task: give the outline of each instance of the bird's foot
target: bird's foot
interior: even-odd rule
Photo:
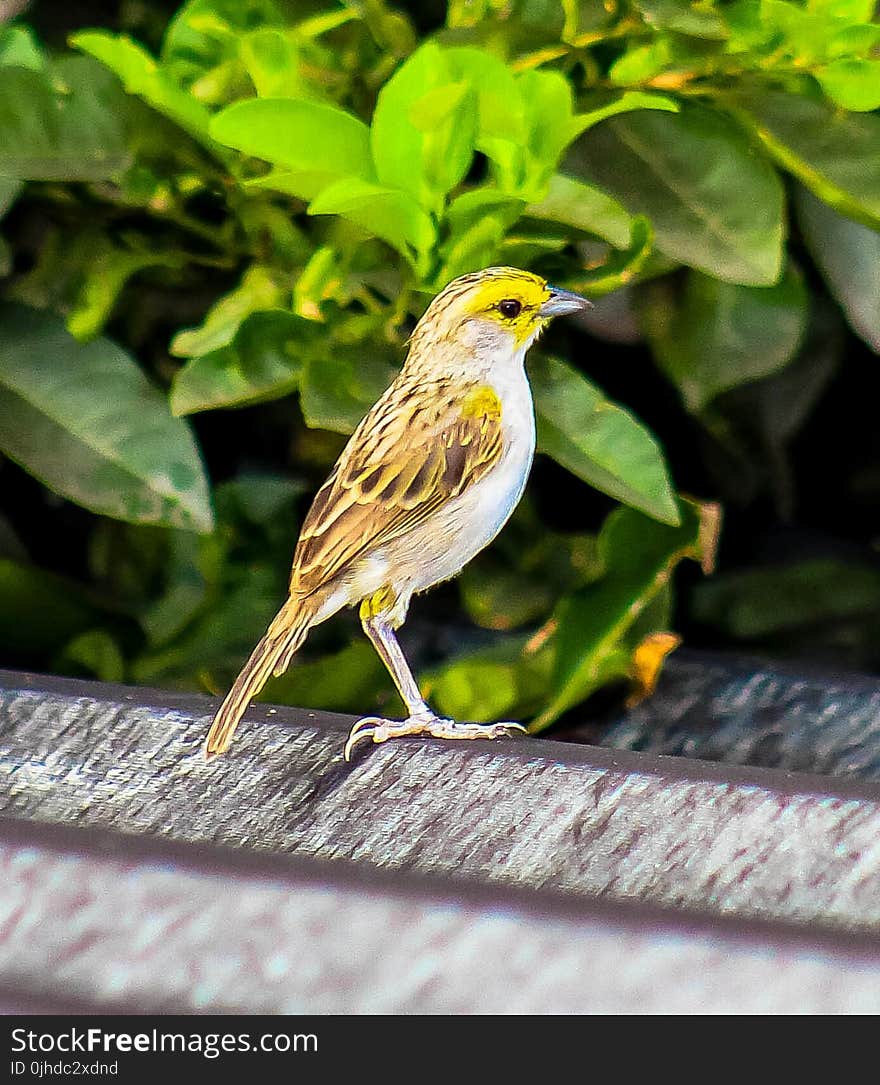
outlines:
[[[514,722],[502,722],[490,724],[468,723],[459,723],[451,719],[438,717],[431,712],[411,716],[403,721],[385,719],[380,717],[365,717],[356,722],[350,732],[344,748],[344,760],[350,761],[353,750],[361,739],[370,739],[375,745],[393,738],[426,734],[434,737],[448,739],[494,739],[508,736],[514,732],[527,733],[526,727]]]

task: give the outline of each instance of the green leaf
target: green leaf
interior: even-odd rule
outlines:
[[[178,637],[187,638],[201,623],[209,621],[211,611],[248,577],[249,570],[270,564],[277,577],[277,595],[269,601],[264,612],[267,617],[283,590],[280,580],[290,561],[291,534],[297,521],[294,505],[303,488],[294,480],[285,476],[242,473],[218,486],[215,492],[217,529],[213,535],[197,537],[181,531],[165,532],[167,546],[161,556],[158,572],[150,577],[151,592],[146,604],[138,608],[138,619],[148,638],[152,649],[168,646]],[[131,546],[128,561],[135,561],[139,552]],[[158,578],[162,586],[160,594],[156,597],[155,584]],[[113,562],[115,571],[121,562]]]
[[[650,221],[641,215],[632,220],[630,241],[627,249],[612,254],[604,263],[585,272],[565,278],[562,283],[567,287],[590,297],[598,297],[608,294],[632,283],[645,268],[652,253],[654,239]]]
[[[0,514],[0,557],[12,559],[25,564],[28,559],[27,550],[12,525],[6,517]]]
[[[880,354],[880,233],[843,216],[804,189],[799,187],[796,197],[797,214],[810,251],[832,294],[842,307],[852,327],[876,352]]]
[[[475,91],[477,102],[477,125],[475,147],[489,158],[491,165],[491,173],[495,186],[510,195],[516,193],[523,181],[523,161],[528,135],[526,125],[526,109],[519,82],[509,67],[489,51],[468,47],[446,49],[445,58],[455,79],[466,81]]]
[[[186,424],[170,416],[165,399],[121,348],[103,337],[81,345],[68,333],[59,317],[7,303],[0,308],[0,445],[4,452],[55,491],[93,511],[127,521],[162,524],[203,531],[211,530],[213,521],[207,483],[194,439]]]
[[[868,54],[880,43],[880,24],[872,23],[868,24],[846,26],[832,34],[826,45],[826,56],[833,58],[845,56]]]
[[[7,559],[0,559],[0,644],[5,664],[32,664],[37,659],[46,659],[72,637],[97,624],[105,615],[79,584],[46,570]]]
[[[576,261],[569,260],[562,252],[571,245],[571,237],[563,227],[549,223],[543,223],[537,220],[526,220],[510,231],[498,247],[495,263],[503,266],[528,267],[536,264],[567,267]],[[557,285],[564,285],[555,271],[551,274],[548,268],[544,267],[551,278],[557,280]]]
[[[359,639],[340,651],[326,655],[317,660],[304,662],[297,659],[286,674],[268,682],[259,699],[266,702],[303,706],[316,710],[344,711],[362,713],[373,707],[386,711],[399,710],[399,702],[386,669],[372,646],[364,639]]]
[[[800,274],[790,270],[777,286],[761,288],[737,286],[691,271],[681,298],[677,303],[668,280],[659,280],[649,288],[645,326],[656,355],[667,375],[677,384],[690,411],[699,411],[720,393],[737,385],[762,378],[783,368],[796,354],[805,330],[808,310],[808,296]]]
[[[540,202],[529,205],[524,212],[530,217],[557,222],[602,237],[618,248],[625,248],[629,243],[632,224],[632,217],[618,201],[595,186],[586,184],[563,174],[556,174],[551,178],[546,196]]]
[[[605,493],[666,523],[677,523],[678,514],[662,452],[654,437],[626,411],[604,397],[600,391],[582,375],[562,361],[533,351],[529,357],[528,367],[535,401],[539,448],[586,482]]]
[[[773,167],[755,153],[748,139],[727,117],[703,107],[686,104],[678,115],[649,109],[611,120],[590,131],[573,149],[566,171],[606,189],[633,214],[645,214],[651,219],[658,249],[666,255],[728,281],[752,285],[770,285],[780,276],[784,230],[782,185]]]
[[[29,27],[20,25],[10,26],[0,27],[0,66],[12,66],[28,68],[34,71],[43,71],[46,67],[46,59],[36,40],[32,31]]]
[[[490,47],[516,53],[526,50],[533,50],[549,43],[557,43],[569,24],[579,25],[577,17],[588,18],[594,5],[562,3],[556,0],[450,0],[447,12],[447,26],[456,29],[458,38],[466,28],[468,40],[475,37]]]
[[[369,148],[369,130],[359,119],[334,106],[308,100],[264,98],[241,101],[228,107],[216,115],[211,125],[211,133],[215,139],[242,152],[262,158],[280,167],[278,171],[254,182],[267,187],[275,187],[304,199],[312,199],[330,184],[343,178],[355,177],[368,182],[374,177]]]
[[[653,28],[677,31],[682,34],[709,39],[724,39],[727,35],[727,30],[721,16],[713,10],[711,4],[701,3],[692,3],[687,0],[634,0],[634,5],[641,13],[646,23]]]
[[[126,523],[104,517],[98,520],[88,539],[88,570],[92,581],[105,598],[112,599],[126,612],[135,612],[151,598],[169,565],[169,538],[186,538],[195,549],[201,542],[214,537],[149,525]]]
[[[784,0],[761,0],[760,15],[765,24],[776,32],[773,40],[777,45],[778,55],[795,61],[803,65],[809,64],[823,55],[830,27],[829,21],[820,13],[807,11],[799,4]]]
[[[766,447],[777,457],[809,418],[838,369],[846,348],[844,329],[833,313],[816,306],[805,339],[794,360],[780,372],[757,383],[741,386],[740,395],[754,431],[762,432]]]
[[[830,17],[848,22],[866,22],[873,17],[876,6],[876,0],[807,0],[807,10],[814,12],[818,12]]]
[[[84,673],[103,682],[122,682],[125,677],[125,662],[120,648],[113,636],[105,630],[96,629],[78,635],[65,646],[55,664],[56,670],[66,674],[79,674]]]
[[[806,96],[767,91],[747,95],[738,95],[732,102],[741,121],[754,132],[771,155],[818,197],[842,213],[880,229],[880,116],[846,113]]]
[[[328,246],[321,246],[313,251],[297,278],[293,293],[293,309],[299,315],[309,319],[318,321],[322,320],[322,303],[335,297],[339,288],[341,279],[338,255],[334,249]]]
[[[602,574],[595,535],[550,530],[538,517],[527,498],[518,507],[512,519],[496,543],[464,568],[458,582],[462,604],[472,622],[487,629],[509,631],[544,619],[563,595],[582,587]]]
[[[176,375],[172,383],[170,403],[173,414],[179,416],[215,408],[246,406],[287,395],[298,386],[305,352],[320,326],[284,310],[268,310],[254,313],[244,319],[230,342],[206,354],[192,359]]]
[[[619,97],[601,106],[574,116],[570,126],[569,141],[601,122],[617,115],[644,110],[678,113],[681,106],[673,99],[659,94],[636,91],[627,91]]]
[[[525,108],[520,91],[520,86],[512,70],[499,58],[486,50],[468,47],[458,47],[445,50],[444,55],[453,79],[466,82],[476,91],[478,107],[478,128],[477,145],[483,150],[482,141],[494,137],[520,143],[525,137]]]
[[[289,545],[288,530],[282,521],[292,519],[294,503],[305,490],[302,484],[286,475],[244,472],[218,486],[215,497],[218,522],[229,529],[241,532],[249,528],[273,529],[280,528],[281,543],[284,559],[287,564]],[[262,535],[257,545],[265,554],[265,545]]]
[[[161,592],[156,598],[155,576],[151,578],[151,604],[140,610],[140,620],[150,638],[150,649],[132,664],[132,680],[187,686],[199,685],[219,693],[230,684],[284,598],[291,543],[297,521],[294,503],[302,488],[292,480],[278,476],[241,474],[217,487],[215,498],[218,529],[212,535],[189,541],[179,532],[168,533],[170,544],[159,565]]]
[[[86,340],[98,334],[110,317],[118,298],[130,278],[145,269],[158,267],[181,268],[186,261],[185,255],[175,250],[136,248],[124,248],[115,244],[112,239],[103,235],[91,252],[91,261],[83,266],[83,280],[67,320],[68,331],[78,339]]]
[[[532,713],[545,697],[552,661],[547,651],[535,653],[529,650],[528,640],[521,636],[510,636],[495,644],[461,654],[442,666],[419,675],[421,689],[432,705],[443,714],[462,721],[489,722],[522,718]]]
[[[700,561],[706,566],[711,560],[717,535],[717,510],[683,499],[679,502],[680,524],[674,527],[660,524],[630,509],[621,509],[609,515],[598,540],[607,570],[603,579],[562,601],[556,613],[555,657],[549,704],[532,724],[530,730],[541,731],[611,677],[625,673],[631,651],[625,647],[625,637],[659,592],[666,586],[676,565],[685,557]]]
[[[410,257],[410,247],[418,253],[427,253],[432,246],[436,235],[430,218],[407,192],[380,186],[357,178],[352,177],[340,180],[323,189],[309,205],[309,215],[338,214],[348,219],[369,233],[385,240],[405,256]]]
[[[239,222],[246,235],[252,251],[259,254],[259,259],[291,271],[309,260],[313,250],[313,243],[298,223],[294,222],[289,208],[281,206],[268,195],[262,196],[254,192],[248,192],[249,198],[241,204],[237,211]]]
[[[80,227],[69,224],[65,230],[49,225],[45,231],[34,263],[24,274],[17,277],[7,290],[7,297],[35,308],[66,312],[73,306],[88,276],[97,273],[94,256],[103,253],[111,243],[100,229],[84,224]]]
[[[503,175],[502,185],[534,201],[541,198],[565,148],[582,133],[613,116],[638,110],[653,109],[675,112],[679,109],[677,103],[666,97],[639,92],[626,92],[618,98],[583,113],[574,115],[572,90],[568,81],[557,71],[527,71],[517,78],[517,89],[524,106],[525,135],[521,147],[513,151],[508,150],[507,157],[499,160]]]
[[[270,98],[310,97],[309,90],[300,75],[298,50],[289,36],[279,29],[261,28],[244,36],[241,41],[241,57],[259,97]]]
[[[421,129],[423,136],[423,167],[426,181],[432,191],[444,195],[456,187],[467,175],[473,160],[478,128],[478,107],[476,95],[466,83],[453,83],[429,92],[412,106],[411,117],[414,124]]]
[[[526,205],[524,201],[494,187],[488,185],[464,192],[451,201],[445,213],[445,221],[453,234],[463,234],[480,223],[486,214],[498,213],[502,216],[507,225],[512,225],[522,213]]]
[[[735,54],[750,54],[760,57],[768,53],[780,40],[779,31],[766,16],[763,10],[763,0],[738,0],[726,6],[725,21],[730,32],[725,51]]]
[[[455,719],[479,722],[496,721],[506,716],[516,702],[518,694],[516,669],[510,663],[468,659],[456,662],[429,679],[430,696],[442,712],[447,712]]]
[[[0,219],[7,213],[23,190],[23,182],[16,179],[0,176]]]
[[[435,43],[426,43],[410,57],[380,91],[370,130],[372,151],[378,178],[382,185],[407,192],[421,206],[429,210],[437,210],[443,196],[463,179],[471,163],[478,130],[478,99],[466,82],[455,79],[445,53]]]
[[[863,615],[874,616],[880,606],[880,571],[871,566],[848,563],[835,559],[819,558],[804,561],[727,573],[699,586],[694,595],[693,616],[697,621],[722,630],[740,640],[754,640]]]
[[[417,36],[408,16],[394,9],[384,0],[347,0],[351,10],[363,20],[373,38],[384,52],[396,58],[402,58],[411,53],[417,44]],[[342,13],[332,11],[315,17],[316,23],[338,19]]]
[[[317,353],[308,359],[303,371],[301,391],[301,409],[308,426],[347,434],[352,432],[369,409],[396,376],[397,370],[386,351],[369,343],[356,344],[337,344],[328,352]]]
[[[487,216],[495,217],[503,222],[505,231],[516,223],[527,207],[527,202],[522,198],[492,184],[487,184],[482,186],[464,191],[450,202],[444,214],[444,225],[448,230],[450,237],[461,238],[474,229],[479,227]]]
[[[538,70],[524,72],[517,80],[517,88],[524,104],[526,135],[524,146],[524,167],[518,185],[530,196],[537,196],[556,169],[563,150],[578,134],[574,124],[573,96],[571,86],[560,72]]]
[[[204,106],[178,84],[174,80],[143,47],[126,35],[117,35],[102,31],[82,31],[70,37],[70,44],[99,60],[118,76],[127,92],[139,97],[158,112],[172,120],[216,155],[220,150],[209,136],[210,113]]]
[[[119,90],[112,78],[87,58],[67,57],[56,66],[57,83],[52,80],[50,73],[19,67],[0,67],[0,174],[7,178],[25,180],[74,180],[95,181],[115,177],[129,165],[130,157],[126,147]]]
[[[853,111],[870,111],[880,107],[880,60],[857,58],[840,58],[815,70],[815,76],[830,99],[845,109]]]
[[[538,579],[525,577],[521,571],[509,568],[487,569],[484,562],[480,570],[471,575],[463,575],[459,585],[462,604],[470,619],[484,628],[509,631],[534,622],[546,615],[555,600],[551,587]]]
[[[214,537],[198,537],[186,532],[177,531],[170,534],[168,550],[162,568],[163,590],[160,596],[139,609],[138,619],[151,647],[159,647],[168,643],[181,634],[201,610],[208,596],[208,583],[203,570],[204,560],[202,551],[207,548],[215,552],[217,545]]]
[[[526,203],[490,186],[485,186],[464,193],[453,200],[446,210],[445,221],[450,233],[441,247],[442,264],[434,282],[438,289],[459,275],[494,264],[496,254],[507,231],[522,214]]]
[[[671,60],[671,48],[667,38],[660,38],[648,45],[639,45],[626,51],[609,69],[609,80],[616,85],[629,85],[645,83],[664,70]]]
[[[781,371],[757,381],[738,386],[710,405],[701,413],[700,421],[716,440],[711,452],[719,469],[718,456],[723,457],[723,482],[727,499],[740,506],[769,494],[779,521],[793,520],[800,489],[791,447],[793,440],[824,395],[842,359],[846,337],[844,326],[831,304],[823,299],[814,299],[813,311],[805,340],[792,361]]]
[[[234,338],[243,321],[253,312],[280,308],[290,295],[290,288],[276,270],[260,264],[252,264],[244,273],[240,282],[233,290],[219,299],[210,310],[201,326],[180,331],[175,336],[169,348],[171,354],[180,357],[191,357],[203,355],[228,345]]]
[[[179,637],[159,651],[148,651],[130,664],[131,681],[191,688],[198,683],[219,693],[231,682],[280,605],[282,588],[276,571],[253,564],[224,586],[209,607],[204,609]]]
[[[239,43],[248,32],[264,27],[284,27],[285,19],[277,5],[271,0],[188,0],[178,10],[168,25],[163,42],[161,54],[161,62],[173,79],[186,88],[230,59],[237,56]]]
[[[412,107],[424,95],[450,81],[450,75],[441,48],[428,42],[415,52],[384,85],[379,93],[370,128],[370,141],[378,179],[384,185],[407,191],[421,204],[426,203],[423,158],[424,133],[411,120]]]

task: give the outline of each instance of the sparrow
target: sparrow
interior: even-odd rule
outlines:
[[[491,739],[525,729],[517,723],[463,723],[435,715],[423,697],[395,634],[406,618],[412,596],[453,577],[500,532],[523,494],[535,449],[535,422],[532,396],[524,365],[527,351],[552,317],[584,311],[591,303],[573,292],[551,286],[536,274],[510,267],[493,267],[454,279],[432,300],[410,338],[408,354],[399,374],[358,425],[307,512],[294,554],[287,598],[225,697],[208,732],[203,752],[209,759],[227,750],[244,712],[270,676],[284,673],[311,629],[346,607],[358,606],[363,630],[389,671],[408,713],[404,721],[368,715],[354,723],[343,750],[346,761],[362,739],[380,743],[399,736],[426,735],[447,739]]]

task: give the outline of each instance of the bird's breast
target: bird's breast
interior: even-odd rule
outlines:
[[[497,465],[473,487],[473,516],[490,533],[482,545],[487,545],[504,525],[522,496],[535,451],[536,435],[533,400],[522,363],[514,367],[508,367],[498,374],[493,374],[489,383],[501,403],[501,420],[504,443],[503,451]]]
[[[497,396],[501,406],[503,450],[496,464],[460,495],[450,500],[400,541],[400,551],[396,556],[394,564],[401,560],[407,569],[406,579],[415,593],[456,575],[478,553],[493,540],[507,521],[522,496],[535,450],[535,423],[531,392],[523,369],[520,365],[513,373],[507,370],[499,376],[491,374],[486,384]]]

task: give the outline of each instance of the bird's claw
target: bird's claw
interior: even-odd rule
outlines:
[[[345,762],[349,762],[355,747],[363,739],[369,739],[375,744],[381,744],[392,738],[427,734],[433,737],[460,740],[485,739],[489,740],[508,736],[513,732],[529,733],[524,726],[515,722],[501,722],[492,724],[462,723],[432,715],[410,716],[404,721],[389,720],[376,716],[359,719],[353,726],[346,741],[343,753]]]
[[[390,722],[379,717],[365,717],[358,720],[352,727],[347,738],[343,752],[344,760],[349,763],[353,751],[358,742],[364,738],[370,738],[375,743],[386,741],[389,736],[383,733],[385,729]]]

